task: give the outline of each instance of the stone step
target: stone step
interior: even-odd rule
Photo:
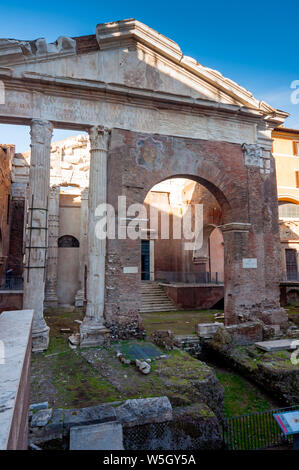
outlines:
[[[149,306],[172,306],[174,307],[173,303],[169,302],[160,302],[156,301],[158,302],[142,302],[142,304],[140,304],[144,307]]]
[[[142,301],[141,312],[155,312],[176,311],[177,309],[175,305],[172,301],[166,294],[163,288],[158,284],[154,282],[147,281],[143,281],[141,285],[141,295]]]
[[[172,304],[165,304],[157,303],[153,304],[154,303],[150,304],[142,304],[141,308],[162,308],[167,309],[169,308],[176,309],[176,306]]]
[[[160,300],[162,301],[166,300],[164,296],[162,295],[152,295],[149,297],[144,295],[141,300],[142,300],[143,303],[143,301],[150,302],[154,301],[155,303],[155,300]],[[171,300],[170,302],[172,303]],[[168,301],[169,303],[169,300]]]
[[[170,305],[151,305],[147,306],[141,306],[141,310],[143,311],[147,310],[148,311],[152,311],[156,310],[159,311],[163,311],[176,310],[176,308],[174,306]]]

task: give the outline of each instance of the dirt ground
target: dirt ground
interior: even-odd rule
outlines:
[[[194,380],[206,377],[205,366],[199,361],[180,351],[167,352],[169,358],[156,361],[151,364],[152,370],[149,376],[141,375],[133,365],[122,364],[116,357],[117,344],[112,344],[112,348],[94,348],[70,350],[67,338],[73,333],[78,332],[83,316],[82,309],[68,308],[45,310],[45,317],[50,329],[50,346],[46,352],[33,354],[31,368],[31,404],[47,400],[52,407],[75,408],[94,405],[105,402],[162,395],[166,393],[172,395],[173,403],[186,404],[195,400]],[[271,402],[257,389],[231,371],[220,370],[214,367],[218,379],[225,390],[225,414],[228,416],[271,408]],[[172,329],[178,334],[186,334],[193,333],[196,322],[213,321],[215,311],[180,312],[144,314],[143,318],[148,333],[158,329]]]

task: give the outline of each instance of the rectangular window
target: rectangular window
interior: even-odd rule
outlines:
[[[296,188],[299,188],[299,171],[295,171],[296,183]]]
[[[285,252],[286,260],[286,264],[287,280],[297,280],[297,251],[294,249],[286,249]]]
[[[299,142],[294,141],[294,155],[299,156]]]

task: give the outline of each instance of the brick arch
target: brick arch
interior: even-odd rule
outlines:
[[[153,135],[115,129],[112,132],[109,155],[109,160],[112,164],[112,168],[108,168],[110,181],[111,172],[115,173],[115,177],[124,194],[128,194],[129,198],[133,202],[129,195],[131,187],[133,190],[135,202],[143,203],[146,195],[154,185],[164,180],[177,177],[189,179],[198,182],[208,189],[216,198],[223,213],[224,223],[233,222],[248,222],[248,202],[246,169],[244,165],[244,160],[241,145],[229,143],[160,135]]]
[[[241,144],[134,132],[121,129],[113,129],[109,144],[107,174],[108,183],[107,200],[117,211],[119,195],[126,196],[127,207],[135,203],[143,204],[147,194],[154,185],[164,180],[176,177],[188,178],[201,184],[214,195],[220,206],[223,216],[224,259],[225,319],[227,324],[238,323],[241,318],[248,319],[259,318],[269,324],[281,324],[286,321],[286,317],[279,304],[280,254],[277,214],[277,197],[274,161],[270,161],[270,171],[266,174],[262,172],[259,166],[245,162]],[[136,241],[129,239],[107,240],[105,308],[105,324],[124,337],[132,331],[139,331],[139,311],[141,303],[140,288],[140,250]]]

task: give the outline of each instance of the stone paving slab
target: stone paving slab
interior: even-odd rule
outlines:
[[[116,408],[116,413],[117,421],[128,427],[140,425],[171,421],[173,418],[172,411],[172,407],[167,396],[163,397],[157,397],[141,399],[131,399],[126,401],[121,405]]]
[[[116,419],[116,415],[114,407],[107,404],[95,406],[78,409],[69,409],[64,411],[64,428],[67,430],[74,426],[83,425],[87,425],[115,421]]]
[[[92,425],[76,427],[72,427],[70,431],[70,450],[124,450],[123,443],[123,437],[122,424],[115,422],[106,422],[108,423],[103,423]]]
[[[283,339],[279,340],[274,340],[270,341],[256,342],[255,345],[258,348],[268,352],[275,351],[285,350],[296,349],[296,347],[294,339]]]

